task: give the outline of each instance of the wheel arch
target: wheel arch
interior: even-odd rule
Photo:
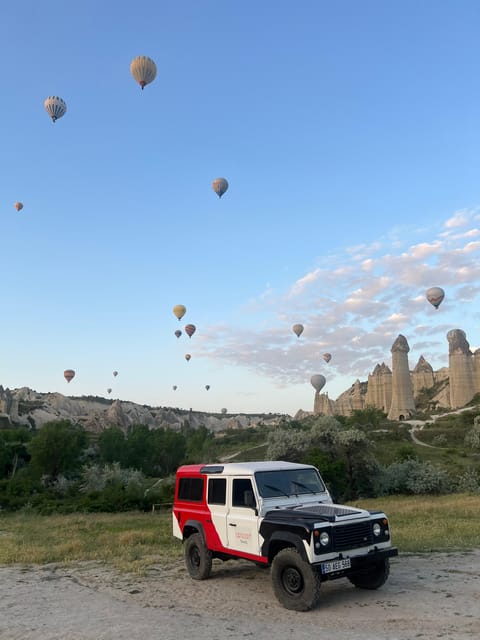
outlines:
[[[273,533],[270,539],[264,543],[262,550],[262,554],[268,557],[269,565],[273,560],[273,559],[278,553],[280,551],[285,548],[295,548],[303,560],[309,562],[302,538],[298,535],[289,531],[279,531]]]
[[[182,532],[183,537],[183,541],[187,540],[190,536],[198,532],[202,537],[203,542],[206,544],[206,538],[203,526],[201,522],[197,520],[190,519],[185,522]]]

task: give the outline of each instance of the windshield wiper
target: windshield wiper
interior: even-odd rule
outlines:
[[[292,484],[307,490],[309,492],[313,494],[316,494],[316,492],[306,485],[300,482],[294,481],[292,479],[291,484]]]
[[[263,484],[264,487],[280,493],[287,497],[290,497],[290,495],[282,490],[282,489],[276,486],[268,484]],[[270,497],[275,497],[273,496],[272,496]]]

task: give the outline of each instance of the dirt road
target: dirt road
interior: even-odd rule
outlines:
[[[322,584],[323,597],[317,609],[306,613],[288,611],[280,607],[272,593],[269,571],[245,562],[215,562],[212,576],[208,581],[196,582],[189,578],[182,564],[168,567],[156,566],[151,568],[147,576],[140,578],[117,574],[104,566],[88,563],[66,569],[53,565],[38,567],[0,567],[0,640],[176,640],[188,638],[199,640],[243,639],[268,640],[327,638],[331,640],[392,640],[433,639],[472,640],[480,635],[480,549],[471,553],[453,554],[401,555],[391,561],[390,580],[378,591],[358,590],[345,579]]]

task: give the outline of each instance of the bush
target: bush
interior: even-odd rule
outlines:
[[[378,476],[377,481],[376,491],[378,495],[393,494],[405,494],[409,495],[432,494],[443,494],[451,492],[454,488],[447,474],[444,470],[437,468],[428,462],[422,462],[412,459],[402,462],[394,463],[385,468],[382,473]]]

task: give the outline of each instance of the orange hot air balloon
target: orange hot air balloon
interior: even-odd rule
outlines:
[[[184,328],[186,334],[191,338],[194,333],[195,333],[196,329],[195,325],[191,324],[187,324]]]
[[[215,192],[218,196],[220,199],[226,191],[227,191],[229,186],[228,181],[224,178],[215,178],[212,183],[212,187]]]
[[[292,328],[293,331],[296,335],[298,338],[302,334],[304,330],[304,326],[301,324],[294,324]]]
[[[182,336],[182,331],[180,330],[176,330],[174,333],[177,338],[180,338],[181,334]]]
[[[191,359],[191,355],[190,354],[186,354],[185,357],[185,358],[187,361],[187,362]]]
[[[24,204],[20,202],[16,202],[14,205],[17,212],[23,209]]]
[[[186,312],[186,308],[184,305],[178,304],[173,307],[173,312],[176,317],[180,321],[183,316],[184,316]]]
[[[64,371],[64,377],[67,381],[69,384],[71,381],[75,376],[75,371],[71,369],[68,369]]]
[[[330,353],[324,353],[323,356],[322,356],[325,361],[325,362],[329,363],[332,357]]]

